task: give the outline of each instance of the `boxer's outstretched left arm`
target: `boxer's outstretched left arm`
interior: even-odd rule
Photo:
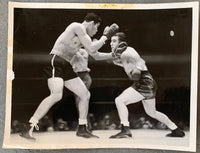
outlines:
[[[92,53],[89,53],[90,57],[91,56],[96,60],[108,60],[113,59],[112,53],[105,53],[96,51]],[[93,42],[99,41],[97,39],[93,39]]]
[[[98,51],[92,54],[89,54],[96,60],[106,60],[113,59],[112,54],[110,53],[106,53],[98,52]]]

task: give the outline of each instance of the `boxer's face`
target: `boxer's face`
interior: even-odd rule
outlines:
[[[111,39],[110,46],[111,46],[111,50],[113,53],[116,49],[119,43],[119,39],[118,36],[113,36]]]
[[[100,23],[94,23],[94,21],[91,21],[91,22],[88,27],[87,30],[88,35],[91,37],[92,37],[98,32],[98,28],[100,25]]]

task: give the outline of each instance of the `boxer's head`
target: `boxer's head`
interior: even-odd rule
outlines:
[[[125,33],[121,32],[119,32],[115,34],[111,39],[110,45],[111,47],[111,51],[114,52],[117,48],[120,42],[126,42],[126,38]]]
[[[99,27],[102,20],[99,16],[94,13],[88,13],[85,17],[85,19],[84,19],[88,24],[87,28],[86,26],[86,30],[88,34],[88,35],[92,37],[93,36],[97,33],[98,29],[98,27]]]

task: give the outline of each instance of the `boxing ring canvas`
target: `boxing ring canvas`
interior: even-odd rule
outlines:
[[[69,149],[78,148],[82,149],[97,148],[136,148],[170,150],[191,151],[196,151],[197,98],[198,40],[199,3],[195,2],[140,4],[115,4],[93,3],[31,3],[9,2],[8,44],[7,69],[6,110],[5,130],[3,148],[51,149]],[[40,124],[40,131],[34,133],[36,141],[27,140],[19,136],[20,127],[23,123],[27,122],[43,98],[45,98],[49,93],[46,81],[42,75],[42,65],[46,62],[45,58],[51,50],[56,39],[71,22],[82,22],[86,13],[95,11],[102,19],[102,23],[97,34],[93,37],[99,39],[103,32],[104,27],[113,23],[117,23],[122,31],[126,33],[129,45],[135,48],[145,61],[148,66],[149,70],[157,82],[158,86],[158,90],[156,100],[156,108],[167,115],[171,119],[185,132],[185,137],[181,138],[173,138],[164,136],[170,131],[163,124],[147,116],[145,113],[141,102],[128,106],[131,131],[134,138],[124,139],[109,139],[110,136],[120,131],[119,117],[114,102],[115,98],[125,89],[129,87],[131,83],[122,68],[116,66],[110,61],[99,61],[89,58],[89,67],[91,70],[90,74],[93,80],[90,92],[91,94],[89,112],[89,117],[93,133],[99,136],[99,139],[87,139],[76,136],[77,118],[77,112],[72,93],[65,89],[63,99],[52,107]],[[109,41],[98,51],[108,53],[111,51]]]

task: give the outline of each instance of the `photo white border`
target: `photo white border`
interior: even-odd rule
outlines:
[[[14,8],[37,8],[46,9],[44,8],[53,9],[58,9],[56,8],[63,9],[125,9],[123,10],[130,9],[136,10],[145,9],[163,9],[186,8],[192,8],[192,45],[191,68],[191,78],[190,109],[190,126],[189,147],[181,147],[167,146],[167,148],[164,146],[141,145],[127,146],[124,144],[118,144],[114,145],[106,144],[101,146],[97,145],[89,145],[85,146],[84,144],[80,144],[79,148],[132,148],[155,149],[179,150],[184,151],[196,151],[197,127],[197,102],[198,68],[198,45],[199,11],[199,1],[193,2],[186,2],[170,3],[138,4],[134,4],[128,3],[130,4],[104,3],[35,3],[27,2],[29,3],[19,2],[9,2],[8,17],[8,42],[7,65],[7,70],[6,93],[6,112],[5,116],[6,116],[5,122],[4,139],[3,148],[13,148],[44,149],[52,149],[77,148],[77,146],[69,145],[68,146],[64,145],[49,146],[49,144],[43,145],[38,148],[32,144],[28,146],[17,146],[10,143],[10,132],[11,118],[12,84],[12,80],[9,76],[12,70],[13,62],[13,38],[14,16]]]

